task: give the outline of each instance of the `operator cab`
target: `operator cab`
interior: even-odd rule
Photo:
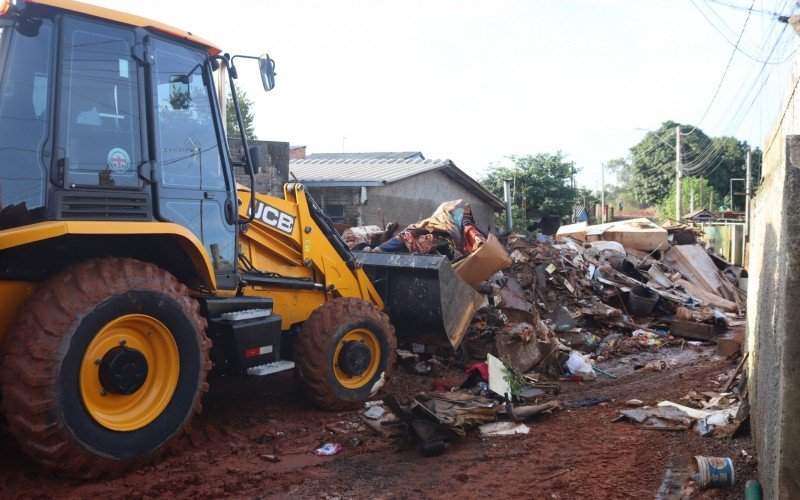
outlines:
[[[235,96],[235,67],[232,59],[211,44],[189,34],[146,19],[66,0],[0,0],[0,230],[51,220],[173,222],[189,229],[206,247],[221,288],[235,287],[238,218],[236,187],[218,99],[214,84],[215,70],[221,65],[229,69],[231,93]],[[266,55],[257,59],[265,91],[274,88],[274,62]],[[252,172],[253,162],[242,130],[247,169]]]

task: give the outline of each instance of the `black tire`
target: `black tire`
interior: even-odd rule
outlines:
[[[208,353],[211,343],[205,335],[206,322],[199,313],[199,304],[189,296],[188,289],[170,274],[154,265],[131,259],[106,258],[87,261],[67,269],[43,283],[22,305],[6,336],[0,378],[3,399],[0,408],[7,417],[10,431],[25,452],[43,465],[65,475],[83,478],[94,478],[127,470],[160,456],[175,439],[186,430],[193,416],[201,411],[201,398],[208,388],[205,378],[211,366]],[[79,390],[79,373],[85,350],[100,329],[111,321],[130,314],[151,316],[163,324],[174,341],[180,365],[175,388],[164,409],[150,423],[131,431],[114,431],[100,424],[88,412]]]
[[[311,400],[320,407],[331,410],[340,410],[356,407],[376,393],[390,375],[394,364],[396,353],[395,331],[387,315],[383,313],[373,304],[364,300],[355,298],[338,298],[324,304],[315,309],[303,325],[295,345],[294,356],[297,374]],[[374,375],[359,388],[350,388],[343,386],[337,378],[333,367],[336,348],[347,333],[357,329],[368,330],[376,337],[380,348],[378,367]]]

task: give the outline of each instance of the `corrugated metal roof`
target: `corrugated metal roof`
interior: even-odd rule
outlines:
[[[431,159],[418,160],[386,159],[350,160],[346,159],[291,159],[289,172],[301,182],[313,187],[350,186],[377,186],[394,182],[430,171],[439,170],[500,211],[504,208],[503,202],[474,179],[456,167],[450,159]]]
[[[385,183],[389,183],[427,171],[442,168],[450,164],[450,160],[402,160],[370,159],[366,160],[330,159],[292,159],[290,163],[290,170],[300,181],[305,183],[318,182],[367,181]]]
[[[391,160],[425,160],[424,155],[418,151],[405,151],[403,152],[358,152],[326,153],[312,153],[307,155],[305,159],[326,160],[369,160],[373,159],[378,160],[382,159]]]

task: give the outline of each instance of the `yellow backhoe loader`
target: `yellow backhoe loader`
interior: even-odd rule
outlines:
[[[0,0],[0,398],[4,422],[23,450],[40,463],[68,476],[91,477],[122,471],[157,457],[186,429],[215,375],[254,377],[294,368],[311,400],[328,409],[355,406],[376,392],[391,372],[397,339],[457,346],[473,311],[475,292],[456,277],[445,257],[372,254],[359,258],[342,242],[330,221],[298,183],[285,185],[283,199],[255,193],[254,173],[259,170],[259,158],[248,146],[236,95],[236,59],[198,37],[151,20],[69,0]],[[214,79],[224,68],[235,106],[245,158],[230,158]],[[266,55],[256,58],[265,91],[274,87],[274,62]],[[237,185],[233,174],[237,164],[249,174],[250,187]]]

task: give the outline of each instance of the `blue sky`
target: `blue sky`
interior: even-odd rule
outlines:
[[[696,9],[698,5],[730,41],[736,42],[748,12],[701,0],[416,0],[390,1],[299,0],[202,2],[150,0],[104,0],[102,5],[158,19],[210,39],[231,53],[259,54],[266,51],[277,61],[277,89],[264,95],[255,73],[242,72],[242,83],[256,103],[256,133],[261,138],[307,145],[310,152],[364,151],[420,150],[429,158],[448,158],[476,177],[490,165],[512,155],[563,150],[582,170],[578,183],[595,188],[603,162],[625,154],[645,133],[635,128],[657,128],[664,119],[697,124],[711,101],[733,48]],[[764,66],[737,52],[718,96],[700,126],[711,135],[734,135],[760,146],[780,110],[781,97],[789,86],[793,53],[800,44],[800,38],[769,16],[752,13],[739,46],[749,55],[762,60],[774,46],[771,62],[788,61]],[[791,0],[755,0],[754,8],[790,14],[799,10]],[[752,0],[721,0],[748,8]]]

